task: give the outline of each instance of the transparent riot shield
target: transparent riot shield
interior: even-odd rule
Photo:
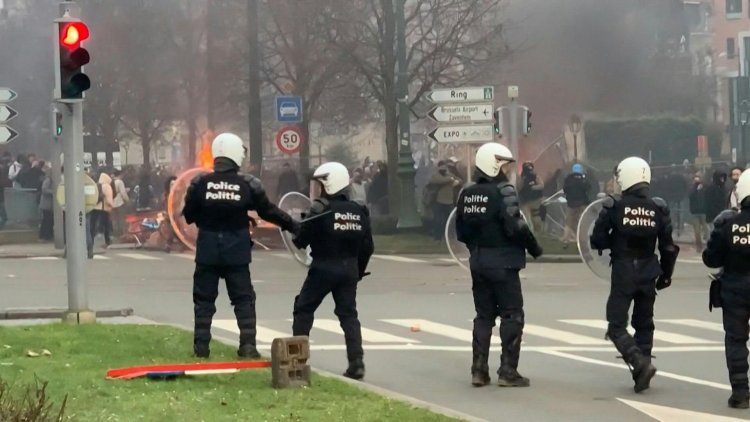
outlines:
[[[187,171],[178,176],[173,185],[167,200],[167,213],[169,217],[169,221],[175,234],[185,246],[192,250],[196,250],[196,243],[198,231],[197,227],[193,224],[188,224],[185,220],[182,214],[185,202],[187,191],[193,179],[202,174],[208,173],[211,171],[203,168],[194,168]]]
[[[469,271],[469,264],[470,252],[464,243],[458,241],[456,230],[456,209],[454,208],[449,217],[445,227],[445,232],[444,234],[447,247],[451,256],[461,268]],[[525,214],[521,212],[521,217],[528,222],[528,220]]]
[[[603,206],[604,199],[598,199],[589,205],[582,214],[578,224],[577,233],[577,240],[579,252],[582,260],[597,277],[606,281],[610,281],[610,260],[608,251],[604,251],[600,256],[598,251],[592,249],[590,242],[590,238],[596,221]]]
[[[282,197],[278,204],[280,209],[288,213],[291,217],[297,221],[302,221],[302,214],[309,211],[311,204],[310,198],[298,192],[289,192]],[[308,267],[312,264],[312,260],[309,247],[305,250],[301,250],[294,245],[292,241],[293,235],[290,233],[279,229],[281,237],[287,249],[298,263]]]

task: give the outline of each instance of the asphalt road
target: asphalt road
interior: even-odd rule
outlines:
[[[708,270],[688,253],[679,265],[673,286],[657,298],[655,363],[660,371],[646,394],[634,394],[631,378],[612,346],[604,340],[604,308],[609,284],[594,278],[582,264],[531,264],[523,273],[527,325],[519,371],[532,380],[530,389],[502,389],[493,385],[479,389],[470,386],[472,300],[469,275],[445,257],[374,257],[371,266],[372,276],[361,282],[358,301],[365,343],[367,373],[366,382],[487,420],[560,421],[725,421],[750,419],[750,412],[726,408],[729,392],[724,355],[720,313],[707,310]],[[160,322],[192,325],[191,277],[192,256],[123,250],[111,251],[89,263],[90,306],[95,309],[134,308],[137,315]],[[291,333],[291,307],[306,271],[282,252],[257,252],[252,267],[258,299],[259,347],[267,352],[274,337]],[[63,259],[0,259],[0,309],[15,308],[66,307],[65,263]],[[317,313],[316,326],[311,334],[313,366],[332,372],[341,373],[346,365],[343,341],[329,297]],[[226,294],[222,288],[214,330],[215,335],[235,339],[236,326]],[[491,367],[499,366],[499,340],[496,335]],[[189,355],[191,344],[180,345]]]

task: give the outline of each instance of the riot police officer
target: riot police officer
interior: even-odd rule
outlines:
[[[275,224],[288,231],[296,232],[298,224],[289,216],[270,202],[259,179],[253,176],[238,173],[246,152],[242,140],[234,134],[224,133],[217,136],[212,143],[212,152],[214,159],[214,171],[195,178],[188,189],[183,213],[187,223],[195,223],[199,229],[196,251],[193,293],[195,325],[194,340],[194,352],[197,357],[206,358],[210,355],[209,347],[212,318],[216,311],[215,302],[218,295],[218,278],[224,278],[240,332],[239,357],[255,359],[261,357],[256,348],[256,326],[255,293],[251,283],[249,268],[252,244],[249,232],[249,210],[256,210],[261,218]]]
[[[651,363],[654,330],[653,313],[656,291],[669,286],[679,250],[672,240],[672,227],[669,208],[663,199],[651,197],[649,192],[651,173],[648,163],[639,157],[630,157],[619,163],[616,172],[616,179],[622,191],[622,197],[618,199],[608,195],[596,222],[590,240],[592,248],[599,251],[600,255],[605,248],[610,250],[612,272],[611,279],[611,289],[606,308],[608,324],[607,335],[630,368],[635,383],[634,390],[640,392],[649,388],[650,381],[657,371]],[[628,313],[632,302],[633,306],[632,326],[635,330],[634,338],[627,331]],[[654,254],[658,242],[661,261]]]
[[[745,170],[736,184],[736,190],[740,211],[732,210],[724,211],[716,217],[710,238],[702,256],[705,265],[712,268],[724,268],[719,277],[720,289],[720,300],[723,311],[723,322],[725,333],[725,352],[732,393],[728,401],[729,407],[747,409],[750,403],[750,393],[748,393],[748,324],[750,320],[750,170]]]
[[[498,385],[506,387],[525,387],[530,385],[528,378],[522,377],[517,371],[524,320],[523,301],[519,272],[526,264],[526,249],[535,258],[541,256],[542,251],[530,229],[521,216],[517,192],[507,178],[508,165],[515,161],[509,149],[498,143],[488,143],[480,147],[476,154],[476,184],[465,188],[460,195],[457,204],[456,230],[458,240],[466,244],[471,253],[470,262],[473,296],[476,313],[474,320],[472,348],[473,358],[471,369],[473,385],[479,387],[489,384],[490,380],[488,363],[491,335],[497,317],[501,317],[500,334],[502,342],[501,364],[498,373]]]
[[[317,168],[312,178],[322,186],[321,198],[315,199],[299,233],[293,240],[298,249],[310,246],[312,261],[307,277],[294,303],[293,335],[308,336],[313,325],[314,313],[326,296],[331,292],[335,303],[335,312],[345,336],[348,364],[344,376],[358,380],[364,378],[365,370],[360,326],[356,305],[356,294],[358,282],[366,275],[365,270],[374,250],[368,210],[364,205],[348,200],[349,174],[345,166],[336,162],[328,162]]]

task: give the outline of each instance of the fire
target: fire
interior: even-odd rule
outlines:
[[[198,155],[199,164],[201,168],[210,170],[213,169],[213,159],[210,144],[204,143]]]

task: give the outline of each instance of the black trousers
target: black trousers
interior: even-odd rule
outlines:
[[[105,244],[110,246],[111,242],[111,228],[110,213],[106,211],[102,210],[92,210],[91,213],[91,237],[93,240],[100,229],[103,233],[105,238]]]
[[[656,294],[655,281],[661,271],[656,257],[645,260],[629,260],[613,261],[612,268],[611,289],[606,308],[606,313],[608,324],[607,336],[611,340],[627,362],[631,362],[638,353],[650,358],[653,345],[654,323],[653,319]],[[628,313],[632,303],[633,311],[630,323],[636,334],[632,336],[627,332],[628,318]]]
[[[750,281],[723,281],[721,295],[723,303],[722,308],[725,337],[725,352],[730,382],[733,391],[748,391],[748,349],[747,344],[749,335],[750,309]]]
[[[446,224],[454,207],[452,204],[445,204],[435,203],[433,206],[433,238],[436,240],[440,240],[444,238]]]
[[[54,218],[52,210],[41,210],[42,217],[40,225],[39,238],[42,240],[54,240]]]
[[[220,277],[225,279],[228,293],[236,317],[240,335],[240,347],[248,345],[256,346],[256,315],[255,304],[256,296],[252,284],[248,265],[234,266],[212,266],[197,264],[194,273],[193,296],[195,324],[194,343],[207,345],[211,339],[211,329],[212,319],[216,311],[215,302],[218,295],[218,285]]]
[[[356,306],[356,296],[358,281],[358,272],[356,268],[356,262],[342,263],[339,269],[311,267],[299,294],[295,297],[293,315],[293,336],[308,336],[313,325],[315,312],[326,296],[331,292],[335,305],[334,313],[338,318],[345,337],[347,352],[347,357],[350,362],[363,357],[361,327]]]
[[[472,347],[475,365],[480,364],[481,367],[472,367],[473,371],[477,370],[486,371],[492,333],[497,316],[501,318],[500,333],[502,344],[501,366],[517,370],[520,354],[520,349],[524,324],[523,299],[518,269],[478,268],[472,267],[472,290],[476,313],[473,326],[473,336]]]

